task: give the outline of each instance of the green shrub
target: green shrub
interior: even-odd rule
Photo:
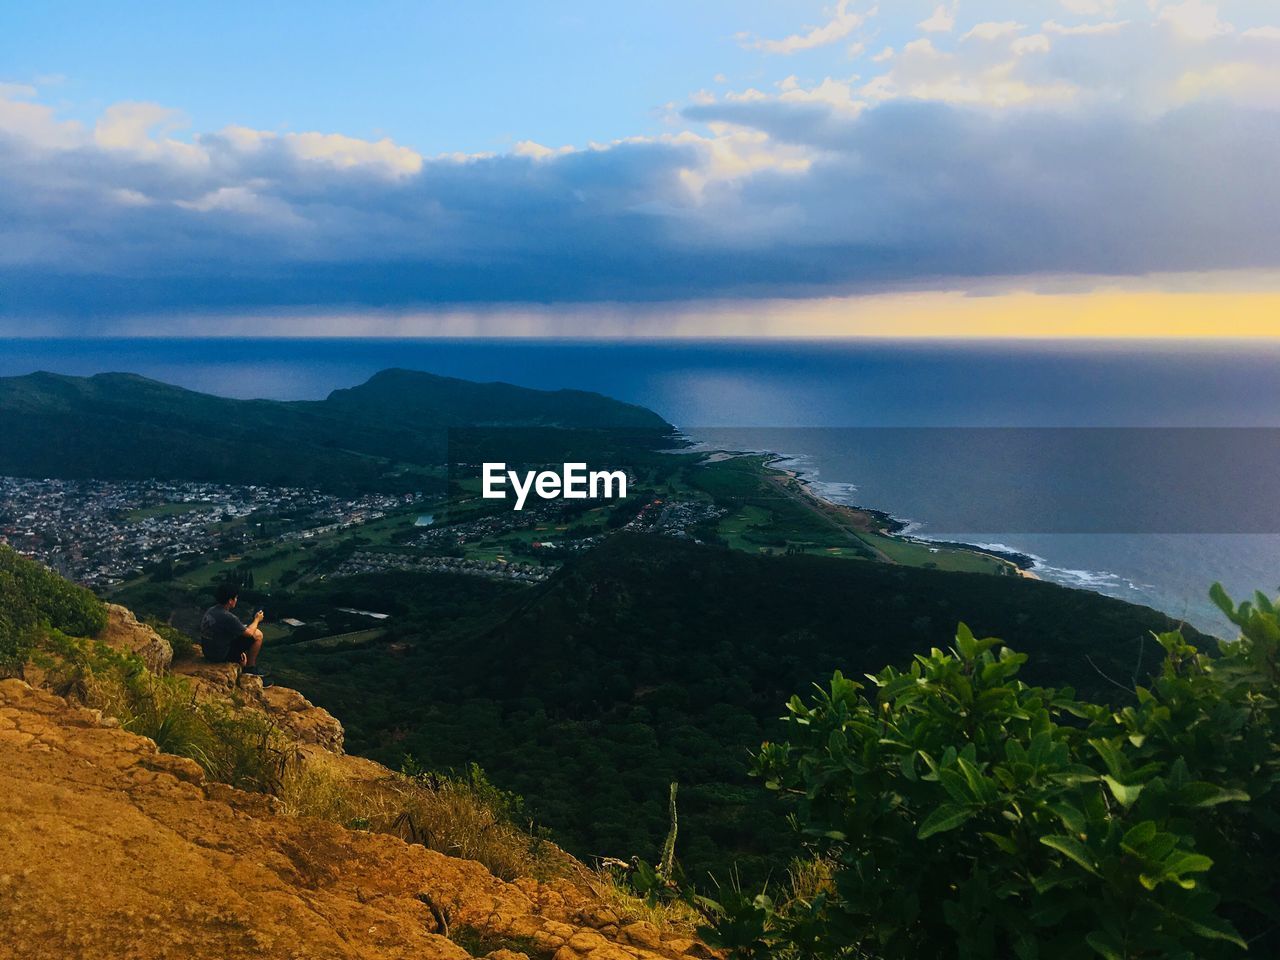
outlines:
[[[482,957],[496,951],[502,950],[523,954],[531,960],[551,960],[556,950],[527,936],[505,934],[467,924],[461,924],[448,927],[447,934],[450,939],[473,957]]]
[[[147,617],[144,622],[153,629],[170,644],[173,654],[173,660],[178,661],[190,658],[194,654],[195,642],[188,634],[156,617]]]
[[[123,711],[122,726],[129,731],[152,739],[161,752],[185,756],[201,762],[206,760],[209,745],[208,730],[200,720],[199,711],[188,685],[170,678],[162,678],[143,673],[130,685],[127,709]]]
[[[210,779],[247,790],[278,793],[287,756],[281,737],[265,715],[253,710],[240,710],[219,702],[198,700],[189,682],[184,677],[152,674],[136,655],[121,652],[100,641],[68,636],[54,629],[44,633],[37,648],[33,649],[29,660],[43,671],[45,684],[61,696],[73,698],[120,721],[122,728],[154,740],[160,751],[190,758],[200,764]]]
[[[25,622],[8,609],[0,608],[0,677],[19,675],[30,651],[34,636],[33,626]],[[12,593],[16,593],[11,584],[11,579],[5,571],[0,571],[0,598],[6,598]]]
[[[918,656],[906,672],[887,667],[866,686],[837,674],[806,703],[795,696],[788,705],[789,742],[763,744],[754,771],[794,804],[794,820],[816,855],[832,865],[830,880],[780,906],[768,895],[723,891],[707,936],[739,957],[863,957],[1174,958],[1240,956],[1248,936],[1257,952],[1276,956],[1280,811],[1277,692],[1280,627],[1275,606],[1263,596],[1236,608],[1217,586],[1212,595],[1242,633],[1214,654],[1199,651],[1174,632],[1157,637],[1166,654],[1160,674],[1119,707],[1077,702],[1071,690],[1034,688],[1016,679],[1026,657],[959,627],[954,649]]]
[[[133,685],[148,673],[140,657],[115,649],[105,642],[94,639],[70,636],[56,629],[48,629],[38,633],[38,639],[29,654],[29,663],[44,671],[43,683],[60,696],[76,699],[109,715],[123,720],[128,714],[128,705],[131,701]]]
[[[205,761],[200,761],[210,778],[244,790],[276,794],[280,792],[284,770],[291,757],[279,732],[264,715],[252,710],[235,710],[224,704],[208,702],[201,704],[199,710],[200,719],[208,731],[212,744]]]
[[[7,546],[0,545],[0,676],[19,675],[43,628],[53,629],[75,636],[92,636],[101,631],[106,623],[105,607],[92,593],[67,581],[39,563],[21,556]]]

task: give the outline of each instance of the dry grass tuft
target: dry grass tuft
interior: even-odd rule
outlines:
[[[390,834],[451,856],[478,861],[498,877],[509,880],[524,877],[546,878],[564,873],[570,860],[549,842],[514,821],[493,790],[466,778],[411,776],[396,773],[379,780],[362,780],[345,775],[339,761],[312,755],[301,759],[287,767],[277,796],[291,815],[317,817],[352,828]]]
[[[830,860],[819,857],[795,858],[788,867],[788,901],[810,903],[821,893],[834,894],[834,882],[835,864]]]
[[[703,919],[694,907],[681,900],[656,900],[639,896],[631,888],[624,876],[620,876],[615,868],[601,865],[593,869],[582,867],[579,873],[580,880],[596,897],[617,915],[622,925],[638,921],[648,922],[663,933],[675,933],[691,937]]]

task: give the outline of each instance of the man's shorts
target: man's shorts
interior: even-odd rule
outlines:
[[[206,655],[205,659],[214,662],[240,663],[241,654],[247,654],[254,641],[247,636],[241,635],[231,640],[230,645],[225,655],[219,658]]]
[[[251,638],[243,635],[233,639],[226,657],[225,662],[239,663],[242,654],[247,654],[254,642]]]

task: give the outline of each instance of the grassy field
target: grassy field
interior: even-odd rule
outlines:
[[[294,570],[303,576],[315,563],[315,555],[326,548],[332,548],[345,542],[358,540],[370,549],[385,549],[392,546],[394,534],[412,527],[421,510],[416,507],[410,510],[399,511],[369,523],[328,532],[303,540],[264,543],[240,553],[212,559],[193,570],[182,574],[178,579],[181,583],[201,590],[209,588],[229,571],[246,564],[253,570],[256,588],[269,591],[287,571]],[[132,586],[126,583],[121,589]]]
[[[979,552],[943,547],[934,548],[895,537],[869,533],[862,533],[861,538],[890,557],[893,562],[911,566],[951,571],[999,574],[1007,571],[1012,572],[1010,565],[996,558]]]
[[[748,505],[737,511],[727,515],[719,522],[718,531],[731,548],[754,552],[759,552],[765,548],[761,545],[746,538],[749,533],[769,531],[774,528],[773,512],[763,507],[756,505]]]
[[[330,650],[340,648],[353,648],[374,642],[386,635],[386,627],[375,627],[364,630],[360,630],[302,641],[288,645],[291,650]]]
[[[982,552],[946,547],[932,547],[893,536],[883,531],[883,519],[872,513],[834,505],[815,497],[796,481],[770,467],[766,457],[746,456],[701,466],[690,475],[695,486],[730,511],[719,523],[718,532],[730,548],[753,553],[765,553],[793,549],[813,555],[847,559],[868,559],[920,568],[1003,575],[1014,572],[1008,563]]]

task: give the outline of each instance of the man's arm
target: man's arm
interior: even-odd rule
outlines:
[[[251,622],[244,628],[243,635],[251,640],[263,638],[259,626],[264,617],[264,611],[258,610],[255,614]]]

